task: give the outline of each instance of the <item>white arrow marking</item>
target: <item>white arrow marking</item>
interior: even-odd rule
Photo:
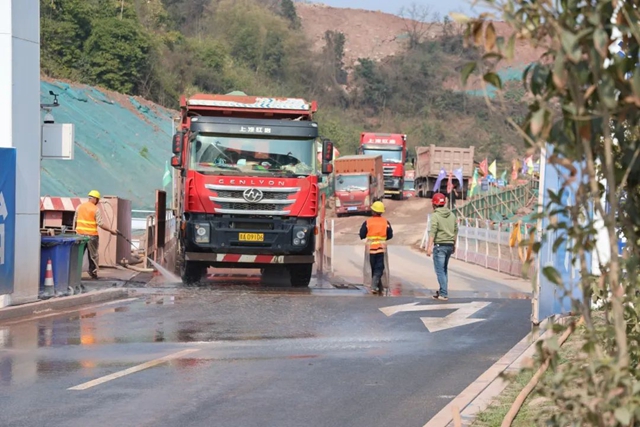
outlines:
[[[400,312],[424,311],[447,310],[455,310],[454,312],[442,318],[421,317],[421,319],[427,329],[431,332],[436,332],[447,329],[480,322],[486,319],[470,319],[469,317],[492,303],[490,302],[477,302],[454,304],[442,304],[420,305],[416,302],[401,305],[385,307],[378,309],[389,317]]]

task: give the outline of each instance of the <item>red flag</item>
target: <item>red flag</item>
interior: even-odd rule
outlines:
[[[485,158],[480,164],[480,170],[484,176],[488,176],[488,160]]]
[[[512,162],[512,170],[511,177],[512,181],[516,181],[518,178],[518,168],[519,170],[518,164],[518,160],[516,159],[515,158]]]
[[[448,176],[447,191],[449,194],[453,191],[453,173],[454,172],[450,171]]]

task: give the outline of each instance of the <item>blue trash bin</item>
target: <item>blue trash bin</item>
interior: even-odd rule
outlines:
[[[44,283],[47,264],[50,258],[52,262],[54,289],[55,294],[66,294],[70,286],[70,265],[72,248],[77,242],[77,237],[55,237],[44,236],[41,239],[41,264],[40,287],[40,292],[44,292]]]

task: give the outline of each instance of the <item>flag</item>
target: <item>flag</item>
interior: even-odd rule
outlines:
[[[496,161],[494,160],[489,167],[488,170],[491,175],[495,177],[497,176],[497,172],[496,167],[497,169]]]
[[[440,172],[434,185],[433,190],[435,192],[439,192],[441,184],[441,181],[447,176],[446,171],[443,167]]]
[[[519,164],[519,160],[518,159],[514,159],[513,161],[512,172],[511,177],[512,181],[516,181],[518,177]]]
[[[528,170],[527,163],[530,159],[532,157],[531,156],[527,157],[523,160],[522,165],[521,174],[527,174]]]
[[[447,193],[450,194],[453,190],[453,172],[449,172],[447,186]]]
[[[478,168],[475,168],[474,171],[468,191],[468,197],[470,198],[474,195],[476,186],[477,186],[479,177],[478,175]]]
[[[532,176],[534,169],[533,161],[531,156],[529,156],[527,160],[527,165],[526,163],[527,170],[527,174]]]
[[[484,175],[482,176],[487,176],[488,174],[488,160],[485,158],[480,164],[479,169],[480,167],[480,172]]]
[[[166,188],[172,181],[171,171],[169,166],[169,162],[167,161],[166,160],[165,166],[165,170],[162,181],[163,187],[163,189],[167,189]]]
[[[501,180],[505,182],[507,181],[507,170],[505,169],[501,176]]]
[[[454,169],[453,173],[460,185],[460,189],[462,190],[464,186],[463,181],[463,169],[461,168],[459,168],[455,170]]]

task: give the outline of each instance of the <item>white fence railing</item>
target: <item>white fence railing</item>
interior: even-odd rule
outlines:
[[[458,236],[456,244],[456,251],[453,257],[458,260],[482,266],[486,268],[514,276],[522,277],[524,264],[532,255],[530,246],[521,246],[528,241],[532,225],[515,223],[495,222],[488,220],[458,219]],[[431,215],[429,215],[426,228],[420,246],[422,250],[426,249],[429,239],[429,231],[431,224]],[[533,262],[527,274],[532,275]],[[517,233],[517,227],[520,227],[520,233]]]
[[[325,219],[320,228],[318,236],[319,238],[316,245],[316,258],[317,270],[320,275],[325,274],[333,274],[334,270],[334,265],[332,261],[334,250],[334,239],[335,221],[332,219]]]

